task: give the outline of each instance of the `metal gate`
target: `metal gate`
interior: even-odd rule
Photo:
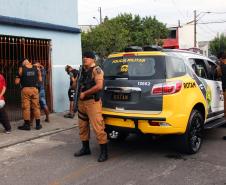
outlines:
[[[6,80],[7,84],[7,90],[5,95],[6,101],[6,107],[7,111],[10,121],[14,121],[22,119],[21,101],[20,88],[14,84],[15,77],[18,70],[19,64],[19,60],[23,58],[27,58],[31,62],[37,61],[41,63],[45,68],[47,73],[45,86],[46,92],[47,103],[49,107],[50,111],[52,111],[52,107],[51,76],[51,44],[50,40],[42,39],[37,39],[21,37],[8,36],[4,35],[0,35],[0,71],[4,76]]]

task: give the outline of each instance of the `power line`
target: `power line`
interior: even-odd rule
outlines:
[[[221,20],[223,21],[216,21],[204,22],[196,23],[199,24],[215,24],[222,23],[226,23],[226,20]]]
[[[202,13],[206,13],[219,14],[226,14],[226,12],[215,12],[207,11],[209,12],[204,12]]]
[[[200,25],[197,26],[204,31],[204,34],[208,35],[207,34],[212,36],[216,36],[217,34],[210,31],[206,29]]]
[[[187,18],[186,17],[178,7],[174,0],[171,0],[172,4],[174,5],[176,9],[179,13],[181,16],[182,14],[183,19],[184,17],[186,21]]]
[[[219,31],[213,30],[207,23],[206,25],[202,25],[209,29],[212,33],[217,34],[215,33]]]

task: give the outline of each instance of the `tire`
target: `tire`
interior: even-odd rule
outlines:
[[[115,130],[107,132],[108,138],[110,141],[117,142],[122,142],[128,137],[129,133],[125,132],[113,131]]]
[[[204,123],[204,119],[200,112],[197,110],[193,110],[191,113],[188,123],[187,128],[185,134],[181,135],[179,141],[181,146],[182,152],[189,154],[193,154],[197,153],[200,149],[203,141],[203,135]]]

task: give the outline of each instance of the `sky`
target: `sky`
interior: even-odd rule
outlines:
[[[154,16],[160,21],[167,25],[167,27],[176,26],[178,25],[178,19],[182,25],[193,20],[194,20],[194,10],[197,10],[198,19],[197,32],[197,41],[206,41],[211,40],[217,36],[217,34],[224,33],[226,34],[226,0],[78,0],[78,21],[79,25],[95,25],[99,23],[100,19],[99,7],[101,7],[103,19],[106,15],[109,18],[113,18],[122,13],[130,13],[134,15],[139,15],[142,17],[149,16],[153,17]],[[224,22],[222,23],[211,23],[213,22]]]

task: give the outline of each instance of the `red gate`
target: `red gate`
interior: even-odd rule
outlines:
[[[41,63],[45,68],[47,73],[46,80],[45,88],[46,90],[47,102],[50,110],[52,110],[51,81],[51,44],[50,40],[42,39],[35,39],[31,38],[19,37],[0,35],[0,70],[6,79],[7,85],[7,90],[5,95],[6,99],[6,107],[10,120],[14,121],[22,119],[21,101],[20,94],[20,88],[14,84],[15,77],[18,70],[19,62],[20,59],[25,58],[32,62],[37,61]]]

